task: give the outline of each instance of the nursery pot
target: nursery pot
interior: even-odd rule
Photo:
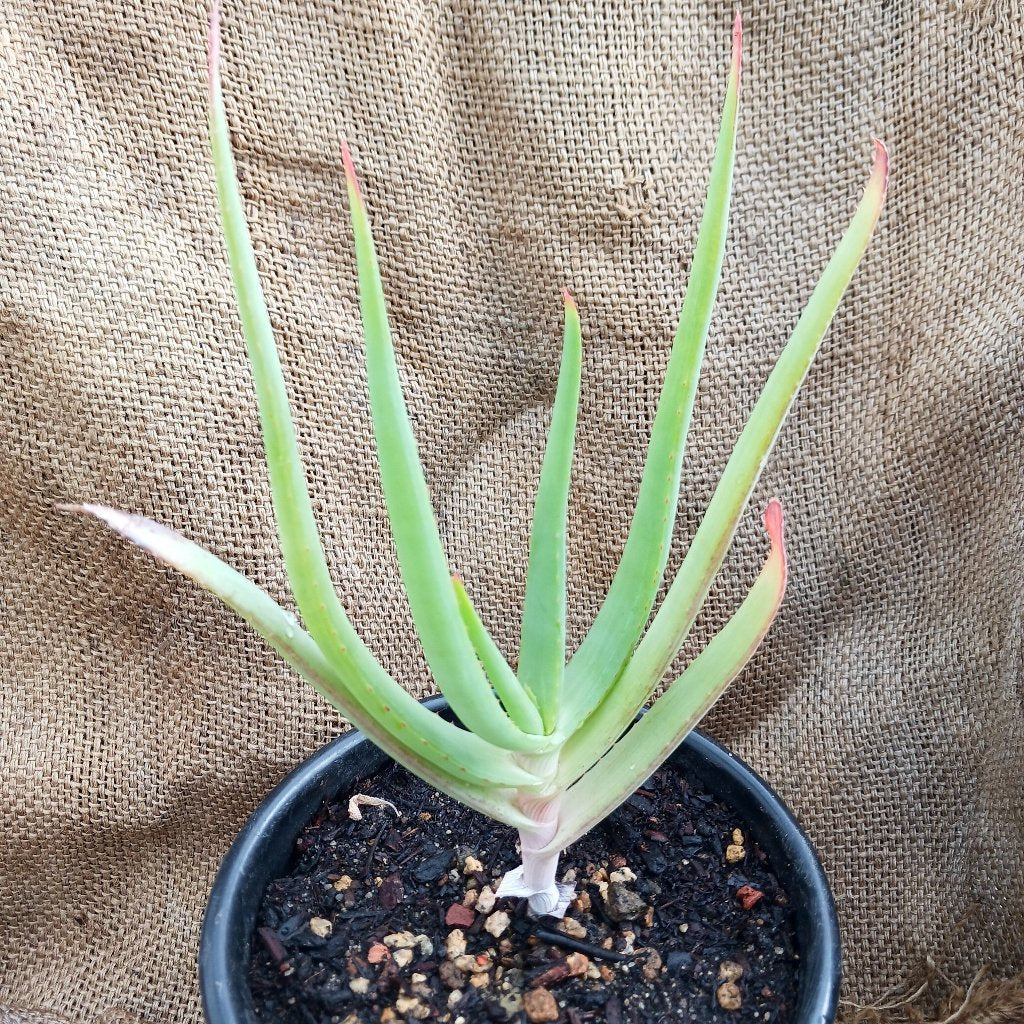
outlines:
[[[288,775],[256,809],[227,853],[216,876],[203,923],[199,961],[199,980],[207,1024],[256,1024],[248,973],[254,928],[267,885],[288,870],[298,836],[323,805],[357,781],[373,774],[388,762],[388,757],[356,730],[330,743]],[[834,1024],[840,977],[840,951],[838,925],[833,900],[823,871],[810,842],[784,803],[754,771],[724,748],[699,732],[692,732],[665,764],[699,783],[743,817],[754,838],[768,857],[787,895],[794,914],[801,970],[797,999],[788,1024]],[[449,716],[447,701],[436,696],[424,702],[430,710]]]

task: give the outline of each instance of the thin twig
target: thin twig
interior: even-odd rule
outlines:
[[[534,936],[538,939],[560,947],[583,953],[594,959],[602,959],[614,962],[621,962],[632,959],[630,956],[610,950],[573,938],[562,933],[550,931],[543,929],[535,929]]]

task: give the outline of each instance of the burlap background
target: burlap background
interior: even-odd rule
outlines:
[[[992,2],[811,4],[795,0],[748,5],[740,146],[729,251],[684,477],[680,539],[691,533],[744,416],[867,177],[872,132],[888,140],[894,155],[889,208],[757,493],[757,506],[777,494],[786,506],[794,574],[772,638],[706,724],[774,782],[806,824],[833,879],[845,931],[848,996],[871,1000],[929,955],[960,981],[984,963],[1014,972],[1024,953],[1021,661],[1024,156],[1021,5]],[[0,195],[5,241],[0,267],[0,592],[7,617],[0,635],[0,1020],[150,1023],[199,1019],[194,960],[204,899],[220,856],[254,804],[295,763],[342,728],[342,722],[219,604],[94,526],[53,511],[56,501],[99,500],[171,522],[283,595],[255,410],[218,228],[205,130],[205,9],[193,0],[8,0],[0,24]],[[578,294],[586,331],[585,390],[573,503],[571,621],[577,639],[595,610],[623,539],[700,210],[726,72],[730,3],[252,1],[225,3],[226,88],[241,174],[319,514],[340,592],[371,643],[417,695],[430,690],[398,588],[370,441],[338,140],[350,138],[372,211],[408,392],[448,550],[499,636],[514,651],[530,504],[556,371],[562,283]],[[698,634],[706,637],[741,593],[765,547],[752,509]]]

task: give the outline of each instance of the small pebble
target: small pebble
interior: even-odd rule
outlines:
[[[456,967],[465,973],[475,974],[488,972],[491,966],[490,958],[484,955],[476,956],[470,954],[466,954],[456,958],[454,961]]]
[[[388,958],[390,955],[386,946],[381,943],[375,943],[371,945],[367,954],[367,961],[371,964],[377,964]]]
[[[559,923],[558,930],[567,936],[578,939],[586,939],[587,935],[586,928],[578,921],[571,917],[564,917]]]
[[[475,907],[478,912],[484,914],[489,914],[494,906],[496,897],[490,886],[485,886],[479,893],[477,897]]]
[[[571,952],[566,958],[566,964],[569,969],[569,977],[577,977],[587,974],[591,965],[589,959],[585,954],[578,952]]]
[[[744,859],[746,855],[745,849],[742,845],[730,844],[727,848],[725,854],[725,859],[727,863],[732,864],[738,863]]]
[[[744,885],[738,889],[736,895],[741,905],[744,910],[750,910],[760,902],[763,897],[763,893],[759,890],[749,885]]]
[[[396,950],[393,954],[393,960],[398,967],[403,968],[409,965],[415,956],[412,949],[405,948]]]
[[[350,889],[353,884],[352,878],[348,875],[343,875],[335,881],[333,886],[336,891],[340,892],[344,892]]]
[[[645,980],[652,982],[656,980],[660,973],[662,968],[662,958],[655,948],[646,950],[646,958],[643,964],[642,971]]]
[[[508,927],[510,923],[510,917],[505,911],[496,911],[489,916],[485,922],[484,929],[490,934],[496,938],[500,937]]]
[[[621,882],[610,882],[605,898],[608,915],[617,922],[631,921],[643,914],[646,909],[646,903],[638,894]]]
[[[401,949],[410,949],[417,944],[416,936],[408,930],[389,934],[384,936],[383,941],[384,945],[390,948]]]
[[[369,989],[370,983],[369,979],[360,977],[356,977],[349,982],[349,986],[352,992],[358,995],[363,995],[367,993]]]
[[[730,1011],[738,1010],[742,1004],[742,996],[739,987],[733,982],[726,982],[718,987],[716,994],[717,1000],[720,1006],[724,1009]]]
[[[559,1013],[557,1003],[554,997],[546,988],[535,988],[526,992],[523,997],[523,1006],[530,1024],[544,1024],[558,1020]]]
[[[328,938],[332,933],[332,925],[330,921],[321,917],[312,917],[309,922],[309,930],[316,936],[320,938]]]
[[[743,976],[744,970],[742,966],[735,962],[726,960],[720,963],[718,971],[718,979],[725,982],[733,982],[737,981]]]
[[[465,954],[466,950],[466,940],[464,932],[460,929],[454,929],[446,936],[446,952],[448,960],[453,960]]]
[[[445,921],[448,926],[469,927],[474,924],[476,917],[475,911],[458,903],[453,903],[446,912]]]
[[[396,1001],[395,1008],[401,1015],[420,1020],[425,1019],[431,1015],[431,1010],[429,1006],[424,1004],[418,997],[413,997],[399,996]],[[383,1013],[380,1019],[384,1020]]]
[[[484,865],[476,858],[472,856],[468,856],[464,863],[463,874],[468,875],[476,873],[484,870]]]

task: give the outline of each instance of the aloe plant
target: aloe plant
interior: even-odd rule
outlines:
[[[499,893],[526,895],[534,912],[563,914],[572,890],[556,884],[558,854],[623,801],[676,747],[738,674],[764,637],[782,600],[787,574],[781,505],[773,500],[763,515],[770,546],[763,568],[732,618],[634,725],[637,714],[659,687],[701,607],[787,412],[875,227],[886,189],[887,153],[876,139],[873,168],[864,195],[741,432],[698,530],[658,610],[650,618],[666,566],[679,492],[682,457],[723,258],[733,176],[742,32],[737,14],[723,112],[687,289],[654,422],[634,515],[617,571],[592,627],[576,652],[566,660],[566,539],[569,483],[581,376],[581,322],[576,303],[566,291],[561,365],[533,518],[518,663],[514,669],[485,629],[461,580],[452,574],[442,546],[402,392],[369,218],[348,148],[342,147],[355,245],[369,393],[385,500],[411,613],[430,671],[459,721],[450,723],[424,709],[382,666],[359,638],[334,590],[313,515],[283,379],[238,189],[221,87],[219,18],[215,7],[211,19],[209,77],[212,154],[227,251],[256,391],[283,560],[304,627],[258,586],[186,538],[148,519],[95,504],[64,506],[91,515],[214,593],[253,626],[292,666],[386,753],[444,792],[520,832],[522,865],[504,877]]]

